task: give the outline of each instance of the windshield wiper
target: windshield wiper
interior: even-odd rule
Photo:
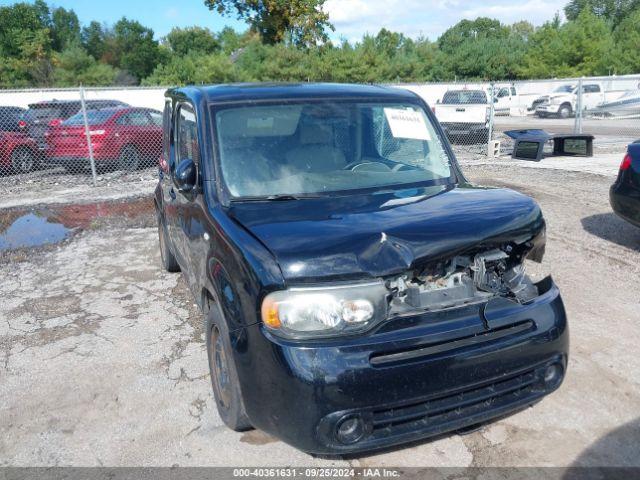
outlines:
[[[305,199],[312,198],[319,198],[321,195],[305,194],[296,195],[290,194],[274,194],[276,195],[256,196],[244,196],[235,198],[230,200],[232,202],[248,202],[271,201],[288,201]]]

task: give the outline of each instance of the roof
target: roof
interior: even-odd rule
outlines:
[[[50,105],[77,104],[81,103],[81,99],[52,99],[50,100],[43,100],[39,101],[29,104],[30,107],[37,106],[46,105]],[[101,103],[107,102],[120,104],[127,105],[126,103],[119,100],[109,99],[88,99],[84,101],[86,104]]]
[[[191,98],[195,94],[213,103],[244,101],[290,99],[354,98],[416,99],[417,95],[405,89],[373,85],[322,83],[245,83],[177,88],[168,92],[181,93]]]

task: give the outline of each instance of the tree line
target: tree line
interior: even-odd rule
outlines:
[[[640,0],[571,0],[565,8],[566,22],[558,15],[538,28],[525,20],[507,26],[490,17],[461,21],[447,30],[436,40],[409,37],[383,28],[376,34],[367,34],[358,42],[331,42],[326,33],[334,28],[322,7],[325,0],[298,0],[283,8],[280,0],[204,0],[210,9],[224,15],[234,15],[247,21],[248,29],[241,33],[227,27],[216,33],[201,27],[175,28],[158,41],[153,30],[125,16],[111,26],[94,21],[82,26],[73,10],[50,6],[43,0],[32,3],[17,3],[0,8],[0,88],[124,85],[173,85],[249,81],[410,82],[465,80],[501,80],[640,73]]]

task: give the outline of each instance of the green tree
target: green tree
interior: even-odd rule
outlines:
[[[105,46],[106,30],[109,30],[97,21],[91,21],[89,25],[82,28],[81,37],[81,41],[82,45],[90,55],[91,55],[97,60],[101,60],[105,51]]]
[[[144,26],[137,21],[128,20],[125,16],[114,25],[112,38],[107,37],[105,44],[105,50],[112,50],[114,58],[111,59],[112,65],[124,69],[139,80],[145,78],[151,74],[161,59],[158,42],[154,40],[153,30]]]
[[[297,45],[307,46],[316,44],[327,40],[326,28],[335,29],[329,22],[328,14],[322,8],[326,0],[204,0],[205,5],[211,10],[215,10],[222,15],[231,15],[236,14],[238,19],[244,20],[249,23],[251,29],[259,34],[264,44],[274,44],[285,41],[290,41]]]
[[[177,85],[221,83],[238,81],[242,79],[237,70],[228,57],[220,53],[208,55],[204,55],[191,53],[185,56],[172,56],[166,64],[160,65],[156,68],[152,74],[143,81],[143,85]]]
[[[208,29],[194,26],[186,28],[173,28],[167,35],[164,40],[173,53],[179,55],[186,55],[192,52],[197,52],[205,54],[214,53],[220,49],[220,45],[214,34]]]
[[[584,11],[588,11],[594,15],[600,17],[617,25],[625,18],[640,7],[640,0],[570,0],[564,9],[566,17],[570,21],[577,20],[580,14]]]
[[[73,10],[67,10],[60,7],[51,10],[51,26],[52,46],[54,50],[61,51],[70,44],[75,43],[79,43],[81,37],[80,24],[77,16]]]
[[[605,20],[595,15],[590,10],[583,10],[576,19],[561,25],[554,22],[548,22],[538,29],[531,37],[529,41],[529,47],[518,74],[523,78],[541,78],[590,75],[607,75],[613,67],[612,55],[614,47],[613,37],[609,26]]]
[[[623,74],[629,74],[640,73],[640,9],[638,9],[622,21],[617,27],[614,32],[615,49],[614,50],[614,64],[616,68],[616,73]]]
[[[56,86],[77,86],[81,84],[88,86],[113,85],[117,77],[118,71],[109,65],[97,62],[94,57],[90,55],[78,44],[72,44],[57,56],[56,67],[53,74]]]
[[[521,33],[527,29],[522,25],[512,28],[501,24],[498,20],[480,17],[474,20],[463,20],[443,33],[438,42],[440,50],[444,55],[439,55],[438,59],[441,64],[441,75],[447,80],[459,77],[470,79],[510,79],[516,77],[518,68],[526,48],[525,39]]]
[[[484,17],[480,17],[474,20],[462,20],[455,25],[444,32],[438,40],[438,44],[441,50],[447,53],[453,52],[465,43],[482,39],[506,39],[509,35],[509,28],[503,25],[497,20]]]
[[[39,0],[33,4],[19,3],[4,7],[0,7],[0,85],[7,87],[30,86],[48,86],[51,82],[52,64],[51,59],[52,51],[51,47],[49,11],[46,3]]]

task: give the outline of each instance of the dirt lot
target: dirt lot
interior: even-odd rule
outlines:
[[[608,203],[608,188],[614,177],[556,170],[518,167],[512,162],[467,165],[465,171],[476,183],[509,186],[534,196],[541,203],[548,222],[548,244],[546,261],[562,291],[570,321],[571,355],[567,378],[561,389],[532,408],[495,422],[465,436],[451,435],[374,455],[342,460],[329,460],[310,457],[258,431],[235,433],[222,426],[212,400],[200,317],[180,276],[161,272],[155,230],[107,224],[83,230],[58,245],[37,250],[0,262],[1,290],[0,321],[0,466],[55,465],[94,466],[248,465],[461,466],[538,466],[595,465],[640,466],[640,294],[640,231],[613,216]]]

